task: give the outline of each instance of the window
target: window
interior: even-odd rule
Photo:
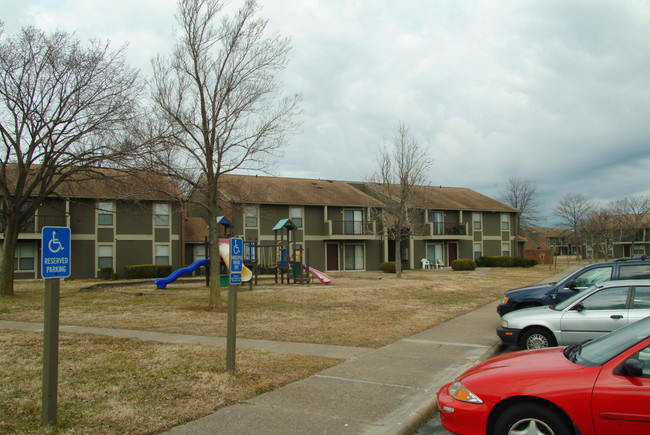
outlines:
[[[480,243],[475,243],[474,246],[474,260],[479,260],[482,255],[482,244]]]
[[[474,213],[472,214],[473,224],[473,229],[479,231],[482,229],[481,220],[481,213]]]
[[[501,216],[501,230],[504,231],[508,231],[510,228],[509,215],[505,213],[502,213]]]
[[[637,309],[650,309],[650,286],[640,286],[636,287],[633,302],[633,306],[630,308]]]
[[[636,265],[621,265],[619,272],[619,279],[650,279],[650,264],[638,264]]]
[[[427,244],[427,258],[431,264],[435,264],[436,262],[443,263],[443,244]]]
[[[510,256],[510,243],[506,242],[503,242],[502,245],[502,256]]]
[[[290,210],[290,217],[291,221],[295,224],[297,228],[302,228],[303,224],[303,209],[300,207],[291,207]]]
[[[641,361],[643,365],[642,371],[642,375],[645,379],[650,377],[650,346],[649,346],[639,351],[636,355],[633,355],[633,357]]]
[[[610,310],[625,309],[626,307],[627,296],[629,287],[613,287],[604,289],[590,296],[582,301],[579,305],[588,310]]]
[[[169,225],[169,204],[159,203],[155,205],[155,226],[164,227]]]
[[[344,234],[363,234],[363,225],[362,210],[344,210]]]
[[[104,268],[113,267],[113,245],[98,245],[98,268],[100,269]]]
[[[363,245],[345,245],[345,270],[362,270],[364,267],[364,249]]]
[[[155,265],[166,265],[170,264],[169,257],[169,245],[155,245]]]
[[[20,230],[22,232],[29,232],[31,233],[36,232],[35,221],[35,214],[32,214],[21,227]],[[21,213],[25,212],[28,208],[32,206],[32,202],[28,201],[22,205],[20,211]]]
[[[114,222],[115,204],[112,202],[99,202],[98,209],[98,225],[103,226],[113,226]]]
[[[443,235],[443,212],[428,211],[428,221],[433,223],[433,235]]]
[[[257,207],[251,206],[244,208],[245,224],[245,226],[249,228],[253,228],[258,226],[257,222],[258,222],[257,218],[258,216]]]
[[[645,246],[641,244],[636,244],[634,245],[633,256],[641,256],[645,255]],[[643,240],[641,237],[639,240]]]
[[[598,283],[611,280],[612,268],[610,265],[609,267],[601,267],[588,270],[577,276],[573,280],[575,287],[580,288],[586,288]]]
[[[14,270],[29,271],[34,270],[35,263],[34,254],[34,248],[33,244],[21,244],[17,246],[15,251],[14,266]]]

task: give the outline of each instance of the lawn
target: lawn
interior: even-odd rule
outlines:
[[[155,433],[310,375],[339,362],[324,358],[238,350],[236,373],[230,376],[225,370],[225,349],[194,345],[165,344],[107,337],[61,334],[59,362],[59,423],[55,429],[40,429],[42,334],[0,330],[0,433]],[[287,285],[264,284],[238,293],[237,337],[246,338],[371,347],[381,347],[498,299],[505,290],[545,280],[561,271],[544,265],[528,269],[500,268],[485,270],[481,273],[449,270],[406,271],[400,281],[392,275],[370,272],[335,274],[333,284]],[[203,335],[226,336],[226,309],[207,311],[208,292],[202,281],[182,281],[170,284],[168,290],[156,290],[152,283],[93,288],[95,282],[70,280],[61,283],[60,324],[121,328]],[[15,282],[16,296],[0,298],[0,320],[43,322],[43,281]]]

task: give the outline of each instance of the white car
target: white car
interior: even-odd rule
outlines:
[[[555,305],[522,309],[505,314],[502,318],[501,324],[497,329],[497,334],[504,344],[532,349],[579,343],[596,338],[644,318],[650,316],[650,280],[622,280],[601,283],[584,290]]]

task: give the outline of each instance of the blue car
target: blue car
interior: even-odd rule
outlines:
[[[524,308],[556,304],[570,297],[578,292],[601,282],[623,279],[650,279],[650,260],[645,257],[637,259],[623,259],[610,262],[595,263],[587,265],[568,275],[558,282],[548,283],[515,289],[505,292],[501,302],[497,307],[498,314],[502,316],[509,312]]]

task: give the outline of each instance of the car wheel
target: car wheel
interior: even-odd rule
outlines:
[[[522,337],[521,341],[522,345],[525,349],[537,349],[551,347],[556,346],[555,338],[551,332],[543,328],[531,328],[526,330]]]
[[[493,434],[498,435],[569,435],[573,433],[570,422],[560,414],[547,406],[531,403],[514,405],[506,409],[498,418],[495,424]]]

